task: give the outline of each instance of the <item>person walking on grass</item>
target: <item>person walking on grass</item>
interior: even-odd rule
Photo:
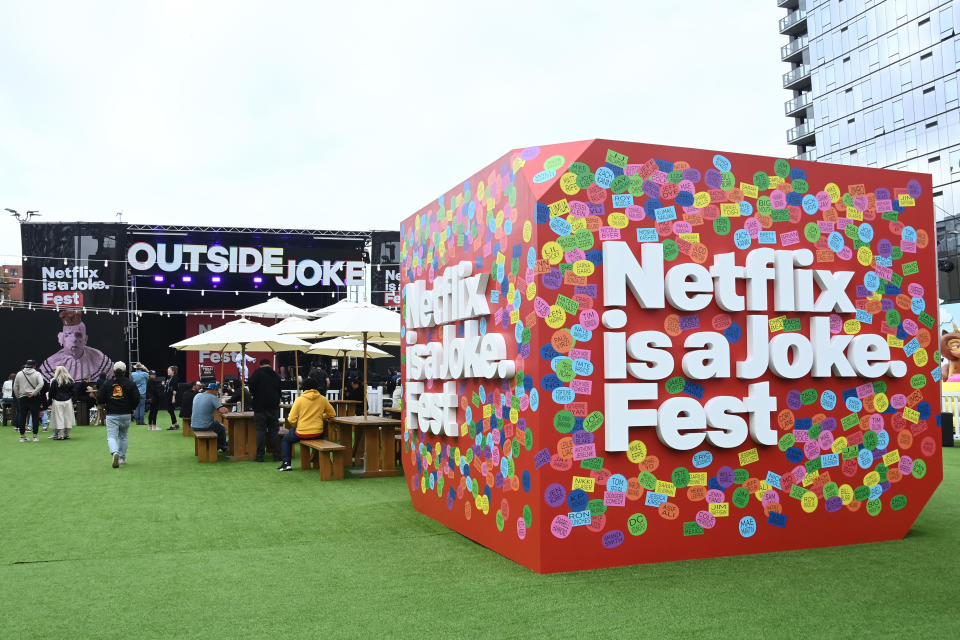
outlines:
[[[157,421],[162,395],[162,382],[157,376],[156,371],[150,370],[146,388],[147,396],[146,402],[149,406],[148,421],[148,430],[160,430]]]
[[[105,405],[107,441],[112,459],[112,467],[117,468],[122,464],[126,464],[126,456],[128,444],[128,433],[132,417],[140,401],[140,395],[136,385],[128,376],[125,363],[118,362],[114,364],[114,377],[108,380],[100,390],[98,394],[98,403]]]
[[[140,399],[135,414],[136,425],[145,425],[145,405],[147,397],[147,387],[148,373],[146,367],[141,363],[134,363],[132,372],[130,378],[136,386],[140,395]]]
[[[48,393],[51,414],[50,423],[54,433],[52,440],[65,440],[70,438],[70,431],[76,424],[73,401],[76,394],[76,384],[64,366],[60,365],[56,368]]]
[[[178,392],[179,380],[177,376],[178,370],[177,366],[173,365],[168,367],[167,373],[168,377],[165,383],[167,407],[171,422],[171,426],[167,430],[178,430],[179,426],[175,411],[178,401]],[[181,406],[181,415],[183,415],[182,410]]]
[[[252,397],[252,406],[256,428],[256,462],[263,462],[267,441],[275,461],[280,461],[279,436],[279,423],[281,391],[281,379],[279,375],[272,367],[270,359],[262,359],[259,368],[251,376],[248,382]]]
[[[17,420],[17,425],[20,436],[20,442],[27,442],[25,425],[28,417],[32,420],[33,441],[37,443],[40,424],[41,395],[45,382],[42,375],[35,368],[35,363],[32,359],[26,361],[23,368],[15,377],[13,387],[13,392],[18,401],[20,409]]]
[[[229,413],[229,409],[222,404],[218,396],[219,386],[217,382],[211,382],[206,387],[203,393],[198,393],[193,400],[191,419],[191,427],[193,431],[212,431],[218,435],[218,450],[226,452],[228,448],[225,427],[214,418],[216,412],[223,414]]]
[[[335,417],[336,412],[323,393],[326,389],[318,386],[317,380],[308,377],[303,386],[304,391],[295,401],[286,419],[291,426],[288,432],[282,439],[281,448],[282,463],[277,471],[291,471],[292,446],[301,440],[320,438],[323,434],[325,420]]]

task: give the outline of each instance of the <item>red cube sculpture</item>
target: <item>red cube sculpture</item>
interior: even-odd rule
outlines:
[[[930,175],[603,140],[513,150],[402,222],[404,427],[402,458],[415,509],[514,561],[542,573],[878,541],[903,537],[943,477],[938,437],[939,367],[934,221]]]

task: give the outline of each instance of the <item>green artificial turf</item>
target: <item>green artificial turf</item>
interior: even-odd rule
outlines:
[[[403,478],[320,482],[316,472],[278,473],[273,462],[197,464],[192,441],[178,433],[133,427],[126,468],[111,469],[103,427],[77,427],[70,442],[19,443],[11,428],[0,431],[0,536],[0,636],[7,638],[183,638],[584,637],[878,637],[948,637],[958,629],[958,493],[960,489],[960,449],[945,450],[945,480],[905,540],[886,543],[539,576],[412,511]]]

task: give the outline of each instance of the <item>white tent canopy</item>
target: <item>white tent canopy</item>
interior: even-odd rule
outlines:
[[[247,319],[242,318],[170,345],[174,349],[200,351],[204,350],[217,351],[232,351],[241,350],[278,352],[285,351],[303,351],[309,348],[310,344],[296,337],[278,334],[268,327]]]
[[[311,323],[319,337],[331,336],[364,336],[368,342],[375,342],[379,339],[390,341],[400,341],[400,314],[385,308],[373,305],[369,305],[341,311],[322,318]]]
[[[400,315],[385,308],[373,305],[361,306],[363,307],[350,308],[331,314],[312,323],[319,337],[332,336],[361,336],[365,353],[369,350],[368,342],[380,340],[391,341],[400,340]],[[366,394],[367,382],[367,360],[365,356],[363,387]],[[367,416],[367,402],[364,400],[364,416]]]
[[[344,298],[333,304],[312,311],[309,315],[314,318],[320,318],[328,316],[332,314],[351,309],[374,306],[367,303],[358,303]]]
[[[342,337],[338,337],[313,344],[307,352],[311,354],[338,357],[362,358],[366,352],[366,357],[373,358],[378,358],[391,357],[391,355],[375,347],[368,345],[365,352],[363,343],[353,338]]]
[[[305,318],[310,317],[310,313],[304,309],[295,306],[280,298],[274,297],[268,297],[267,301],[242,309],[236,311],[236,315],[266,318],[285,318],[294,317]]]
[[[242,318],[170,345],[171,347],[180,350],[203,351],[241,351],[241,364],[244,360],[247,350],[263,352],[304,351],[311,345],[296,337],[279,335],[270,328],[255,322]],[[245,409],[245,401],[243,392],[241,392],[241,410]],[[241,380],[241,390],[246,380]],[[240,373],[244,372],[241,366]]]
[[[290,335],[302,338],[313,338],[317,336],[317,332],[314,326],[316,320],[290,317],[283,320],[269,327],[280,335]]]

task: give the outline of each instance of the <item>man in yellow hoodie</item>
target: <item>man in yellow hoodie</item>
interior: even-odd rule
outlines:
[[[336,416],[335,410],[318,388],[318,381],[308,378],[303,385],[304,391],[295,401],[287,417],[287,421],[291,427],[287,434],[283,438],[281,444],[281,451],[282,463],[277,471],[291,471],[291,456],[292,446],[301,440],[320,438],[323,434],[325,420]]]

